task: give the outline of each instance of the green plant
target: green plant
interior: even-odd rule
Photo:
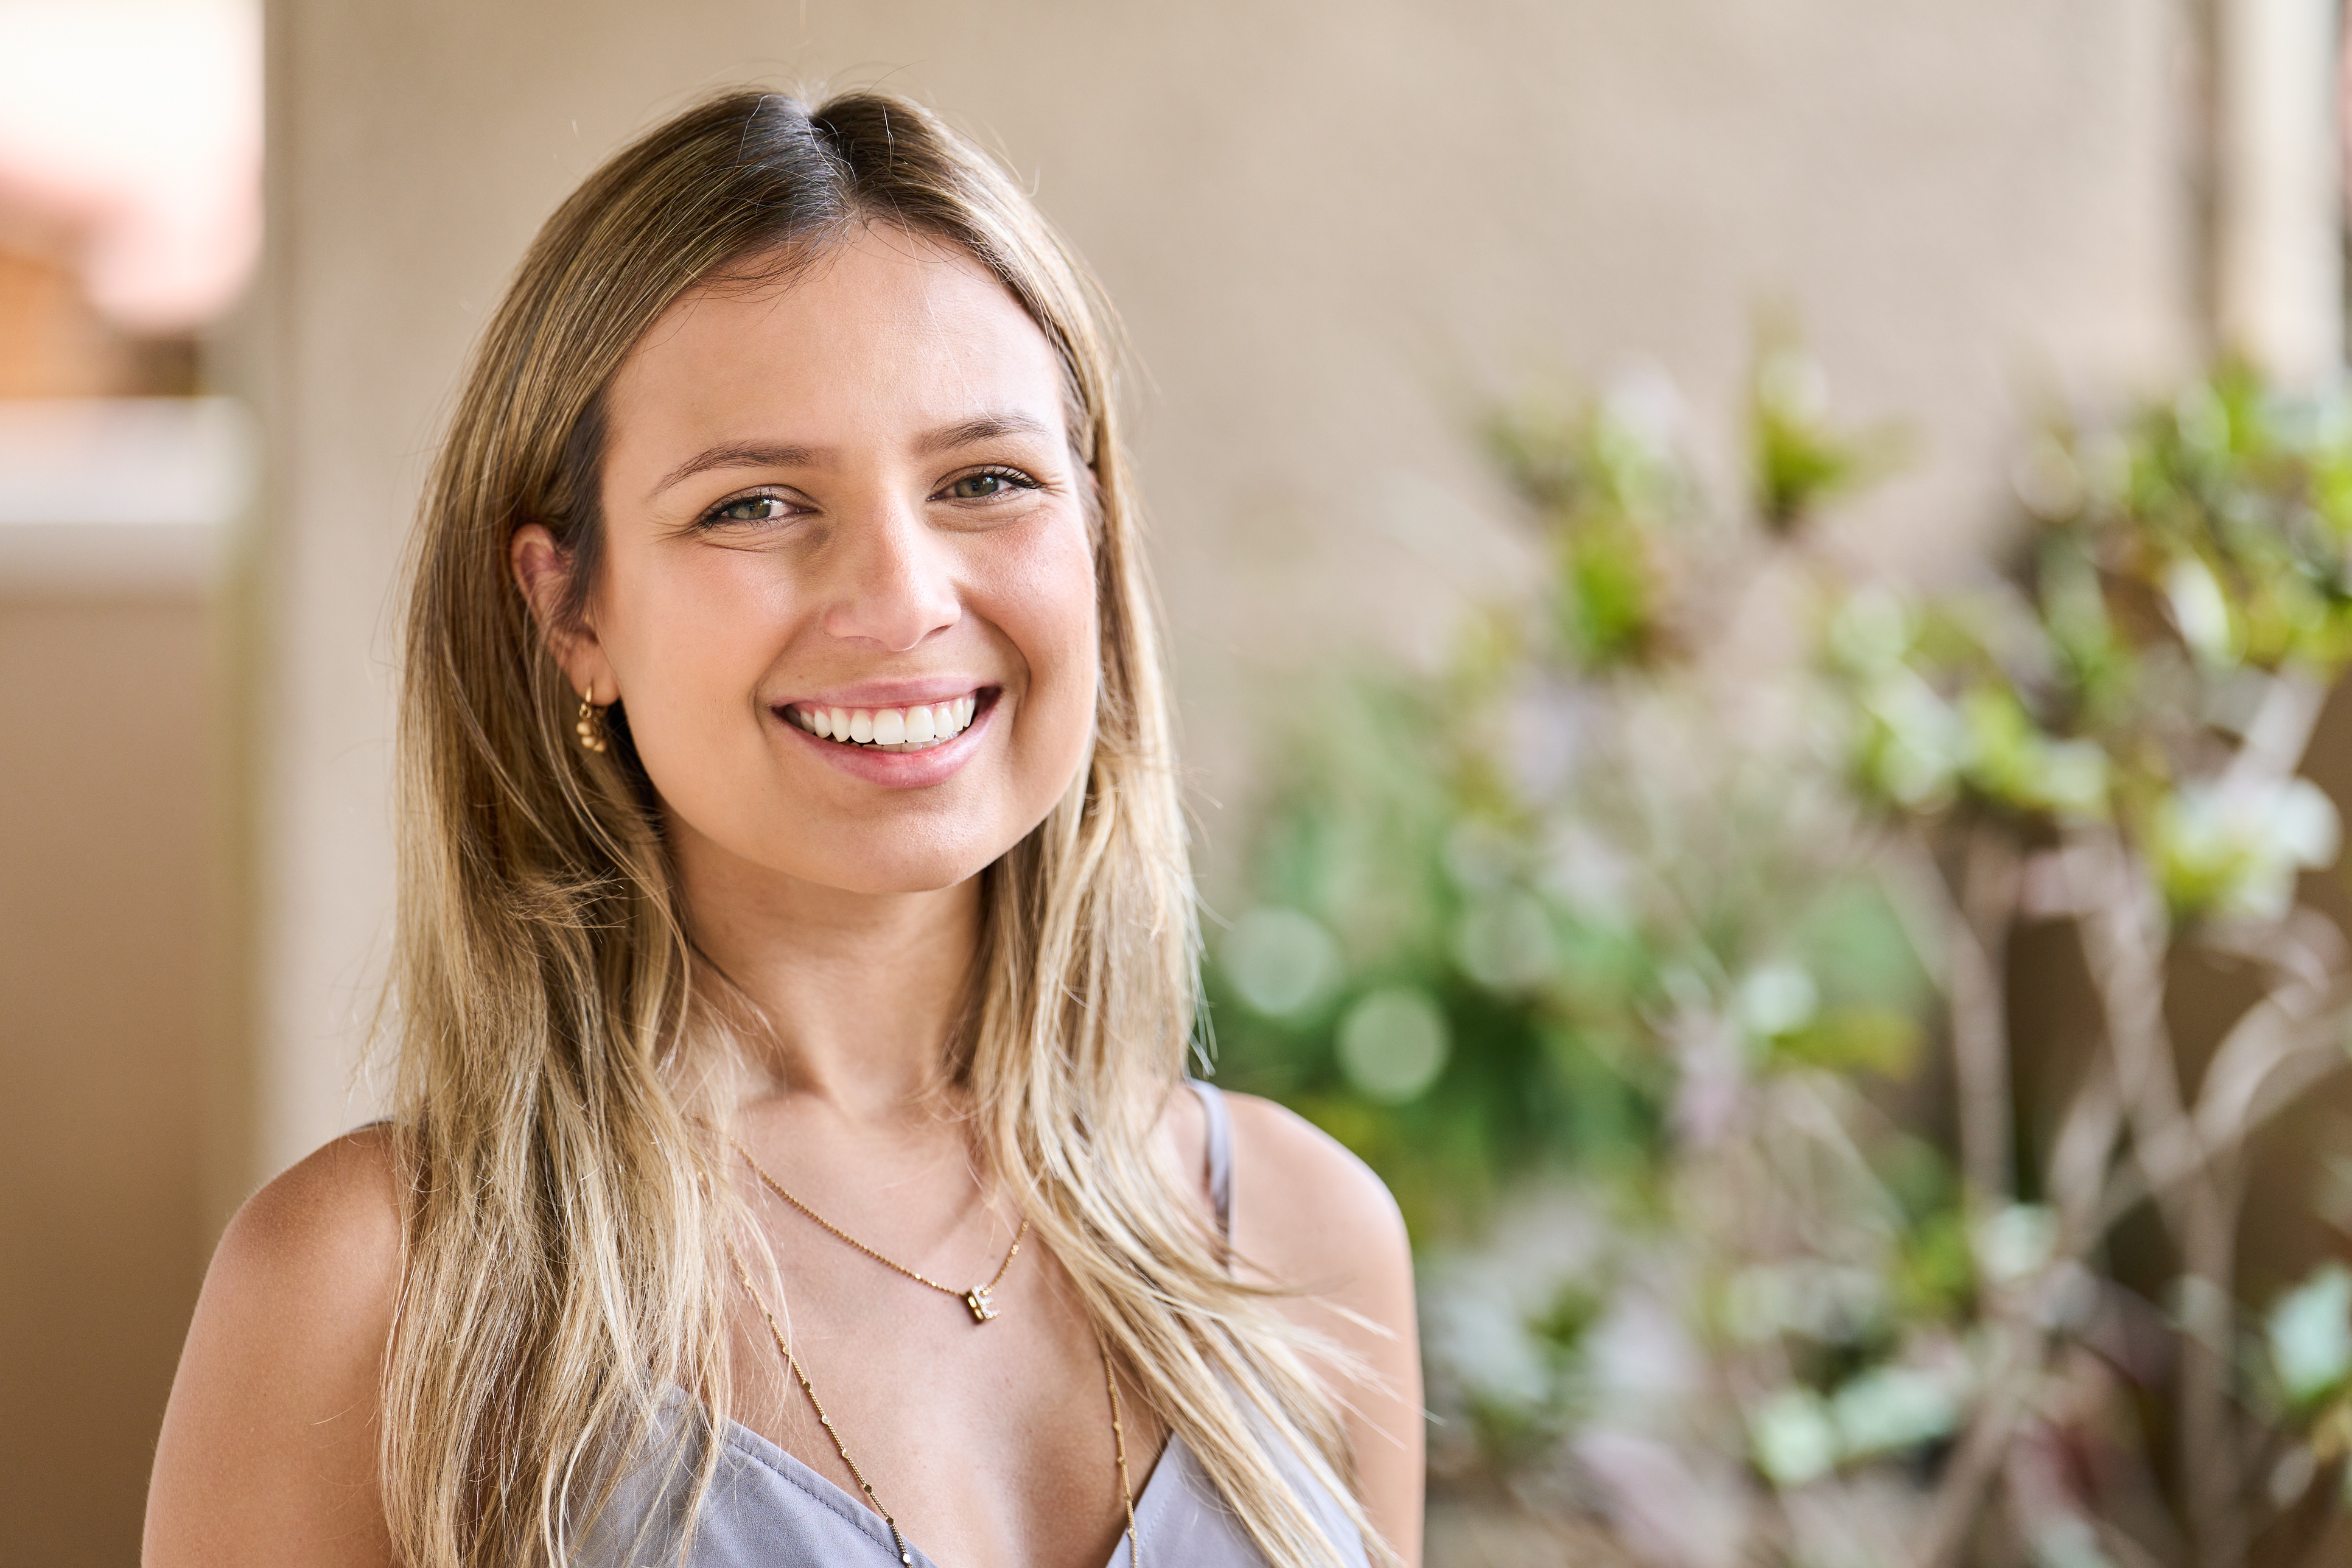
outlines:
[[[2233,1300],[2238,1200],[2251,1146],[2279,1110],[2345,1062],[2346,947],[2298,882],[2336,856],[2335,808],[2297,770],[2323,699],[2352,651],[2352,443],[2341,408],[2286,403],[2231,372],[2112,428],[2053,428],[2019,466],[2031,529],[2017,572],[1928,600],[1851,576],[1815,524],[1886,447],[1828,426],[1816,374],[1781,341],[1762,349],[1750,407],[1753,515],[1718,517],[1642,399],[1528,403],[1495,421],[1488,446],[1526,504],[1551,572],[1529,600],[1481,616],[1445,678],[1335,679],[1314,728],[1287,738],[1245,910],[1215,944],[1207,984],[1229,1077],[1293,1103],[1373,1163],[1399,1194],[1422,1251],[1439,1475],[1502,1484],[1539,1516],[1605,1520],[1635,1553],[1664,1562],[2242,1563],[2330,1513],[2352,1432],[2352,1285],[2323,1274],[2276,1306],[2259,1336]],[[2021,920],[2063,922],[2090,976],[2100,1034],[2046,1141],[2017,1147],[2006,954]],[[2163,1009],[2169,968],[2193,952],[2238,966],[2255,994],[2193,1083],[2181,1073]],[[2175,1266],[2161,1309],[2107,1263],[2123,1224],[2154,1224]]]

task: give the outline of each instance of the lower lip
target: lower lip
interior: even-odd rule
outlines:
[[[827,763],[865,782],[886,788],[914,789],[940,784],[952,776],[971,760],[1000,702],[1001,692],[985,693],[971,724],[950,741],[914,752],[884,752],[866,746],[838,742],[814,735],[779,710],[772,710],[789,735],[813,750]]]

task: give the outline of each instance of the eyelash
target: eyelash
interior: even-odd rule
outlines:
[[[781,505],[790,505],[784,497],[763,491],[753,491],[730,497],[710,507],[697,521],[697,528],[714,529],[734,526],[751,526],[782,520],[776,518],[729,518],[722,515],[730,509],[761,501],[772,501]]]
[[[725,498],[708,510],[698,521],[697,527],[709,529],[751,525],[783,521],[780,518],[732,519],[722,516],[729,509],[764,500],[782,505],[793,504],[785,498],[770,491],[756,490]],[[1044,488],[1041,480],[1019,469],[1003,465],[990,465],[955,476],[940,488],[942,492],[966,481],[988,478],[1001,480],[1013,489],[1035,491]],[[999,500],[1001,496],[954,498],[979,504]]]
[[[1044,488],[1041,481],[1022,470],[1005,465],[988,465],[960,475],[949,480],[942,489],[951,489],[955,485],[970,480],[982,479],[995,479],[1004,481],[1011,489],[1034,491]],[[994,497],[961,498],[977,502],[998,499]]]

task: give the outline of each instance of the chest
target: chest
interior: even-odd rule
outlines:
[[[1004,1226],[940,1256],[905,1261],[946,1289],[923,1285],[816,1227],[777,1221],[767,1231],[777,1270],[761,1284],[766,1313],[738,1288],[731,1338],[737,1420],[854,1496],[867,1487],[907,1539],[934,1561],[958,1568],[1096,1568],[1108,1560],[1126,1524],[1126,1510],[1101,1354],[1068,1279],[1041,1244],[1029,1240],[996,1279],[1012,1235]],[[1165,1434],[1128,1389],[1121,1392],[1130,1487],[1139,1488]],[[797,1374],[775,1341],[788,1342]]]

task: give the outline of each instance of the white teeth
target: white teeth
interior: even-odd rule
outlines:
[[[847,710],[833,707],[788,707],[785,711],[791,721],[818,736],[839,742],[898,750],[921,749],[950,740],[970,727],[976,715],[978,700],[975,694],[933,704],[868,710]]]

